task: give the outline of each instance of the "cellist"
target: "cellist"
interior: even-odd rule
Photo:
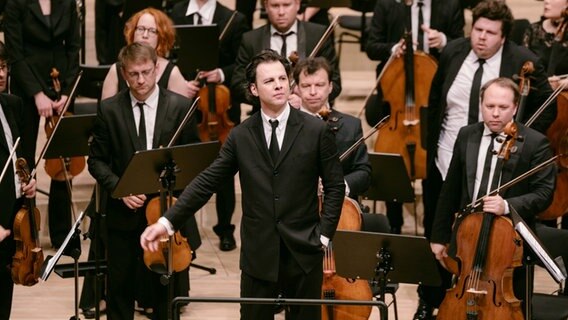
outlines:
[[[472,11],[472,29],[470,37],[457,39],[448,43],[441,54],[437,71],[432,83],[428,106],[427,155],[427,178],[423,182],[423,195],[425,218],[425,236],[430,239],[432,223],[441,186],[446,177],[452,155],[455,140],[461,127],[480,121],[479,104],[479,89],[485,82],[497,77],[505,77],[510,78],[519,73],[524,63],[530,60],[536,68],[531,83],[534,88],[528,95],[524,116],[527,120],[552,92],[542,65],[537,56],[525,48],[517,45],[508,38],[512,28],[514,19],[511,10],[503,1],[487,0],[479,3]],[[553,103],[537,120],[531,127],[543,132],[555,118],[557,104]],[[431,307],[437,307],[444,295],[445,288],[429,288],[431,295]],[[444,286],[449,286],[450,276],[446,273]]]
[[[230,87],[237,54],[243,33],[249,30],[245,15],[231,10],[216,0],[185,0],[175,4],[170,14],[174,23],[178,25],[206,25],[217,24],[222,35],[219,45],[219,67],[212,70],[201,70],[197,81],[193,70],[181,70],[191,78],[186,85],[186,97],[193,98],[197,97],[201,88],[201,81],[211,84],[221,84]],[[230,251],[236,249],[236,242],[234,236],[235,225],[231,223],[236,201],[234,182],[224,184],[223,188],[218,191],[216,195],[217,224],[212,228],[220,239],[219,248],[223,251]],[[240,123],[241,112],[240,105],[229,97],[230,106],[223,106],[230,121],[235,125]],[[211,53],[203,51],[204,56]]]
[[[15,250],[15,241],[11,231],[16,214],[23,204],[23,197],[34,198],[36,188],[36,180],[32,179],[30,183],[26,185],[21,184],[14,169],[16,157],[12,157],[13,164],[9,166],[3,179],[0,183],[0,200],[2,204],[0,208],[0,320],[6,320],[10,319],[13,289],[14,284],[10,273],[12,260]],[[0,93],[0,162],[2,166],[9,160],[10,152],[16,140],[20,136],[22,127],[23,117],[22,113],[23,109],[22,100],[16,96],[8,94]],[[0,92],[5,92],[8,76],[8,59],[4,44],[0,41]],[[16,156],[23,156],[22,152],[23,148],[18,147]]]
[[[498,161],[497,154],[501,144],[505,141],[503,130],[508,123],[512,122],[516,113],[520,95],[517,85],[510,79],[502,77],[489,80],[481,89],[481,104],[480,111],[483,121],[461,128],[458,134],[448,172],[439,197],[431,238],[431,249],[439,261],[448,256],[455,257],[456,245],[460,246],[460,238],[456,238],[456,233],[465,215],[459,215],[452,231],[452,218],[456,212],[501,185],[508,182],[552,157],[552,152],[547,138],[539,132],[517,123],[518,135],[523,138],[516,141],[509,158],[502,166],[502,170],[496,170]],[[512,205],[528,225],[534,230],[537,214],[548,207],[552,201],[556,176],[556,167],[549,166],[499,194],[486,196],[477,211],[500,216],[508,216]],[[513,287],[515,295],[518,299],[524,299],[526,290],[525,267],[514,268]],[[459,257],[463,260],[474,257]]]

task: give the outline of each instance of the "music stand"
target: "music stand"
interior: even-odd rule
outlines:
[[[149,7],[152,7],[159,10],[162,10],[162,0],[125,0],[123,7],[123,11],[122,18],[125,23],[131,16],[140,11]]]
[[[43,158],[46,159],[53,159],[88,155],[89,151],[89,144],[91,137],[91,133],[97,115],[91,114],[86,115],[79,115],[64,117],[60,117],[58,128],[52,133],[53,137],[48,146]]]
[[[388,282],[419,284],[437,286],[441,285],[441,280],[434,257],[431,251],[428,240],[424,237],[390,234],[354,231],[337,230],[333,239],[333,244],[337,274],[345,278],[372,280],[373,285],[377,285],[380,291],[380,295],[383,299]]]
[[[316,7],[323,8],[342,7],[351,7],[353,1],[349,0],[308,0],[306,7]]]
[[[213,70],[219,66],[219,27],[215,24],[210,25],[175,25],[177,37],[176,41],[177,53],[177,59],[176,64],[184,75],[192,74],[201,70]],[[199,44],[199,49],[197,49],[195,44]]]
[[[160,205],[161,213],[165,212],[166,194],[173,198],[173,191],[183,189],[218,156],[220,144],[217,140],[213,142],[199,143],[186,145],[139,151],[134,154],[112,193],[112,197],[118,198],[136,194],[150,194],[160,192]],[[166,297],[167,307],[173,299],[173,287],[170,280],[174,273],[172,269],[173,262],[172,251],[172,237],[170,237],[168,255],[165,268],[167,272],[160,277],[160,283],[168,288]],[[171,319],[171,311],[168,307],[168,320]]]

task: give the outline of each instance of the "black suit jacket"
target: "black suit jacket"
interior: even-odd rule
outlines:
[[[9,166],[3,179],[0,183],[0,197],[2,201],[2,205],[0,209],[0,225],[5,228],[13,230],[14,209],[16,201],[16,197],[14,181],[14,173],[13,166]],[[2,93],[0,96],[0,105],[6,117],[13,138],[12,145],[20,135],[20,129],[22,126],[23,117],[22,116],[23,108],[21,99],[16,96]],[[8,159],[10,154],[10,150],[6,141],[3,129],[0,127],[0,171]],[[20,152],[16,152],[17,156],[23,156]],[[31,162],[30,169],[36,164]],[[28,162],[32,159],[26,156]]]
[[[449,90],[466,57],[471,49],[471,43],[469,38],[461,38],[449,43],[442,53],[437,71],[432,82],[429,98],[427,140],[427,168],[433,166],[437,151],[437,145],[440,134],[442,123],[446,114],[447,102],[446,98]],[[517,45],[507,40],[503,47],[499,76],[511,78],[520,72],[523,65],[526,61],[533,61],[535,69],[531,77],[531,89],[525,107],[523,123],[539,108],[552,92],[543,66],[536,55],[526,48]],[[556,102],[553,102],[530,127],[544,133],[556,117]]]
[[[247,96],[248,87],[245,72],[245,68],[250,62],[253,56],[265,49],[270,49],[270,23],[263,26],[245,33],[242,38],[241,44],[238,53],[231,86],[231,90],[237,100],[244,102],[250,102]],[[297,49],[300,59],[308,57],[326,30],[325,26],[303,21],[298,21],[298,40]],[[322,46],[316,55],[326,58],[332,67],[332,80],[333,88],[330,96],[330,100],[334,99],[341,93],[341,82],[338,61],[331,37]]]
[[[348,157],[341,161],[344,177],[350,189],[349,196],[355,199],[369,188],[371,181],[371,168],[368,157],[367,148],[365,143],[361,143]],[[332,109],[327,122],[329,127],[335,135],[335,139],[337,146],[338,152],[340,156],[363,137],[361,120],[352,116]]]
[[[278,160],[273,165],[267,146],[260,112],[256,113],[231,131],[214,163],[193,180],[181,195],[173,208],[164,215],[176,229],[205,204],[221,183],[238,172],[242,190],[242,206],[241,239],[242,243],[240,265],[242,271],[258,279],[277,282],[278,276],[280,249],[281,241],[287,247],[295,259],[306,273],[321,263],[323,256],[321,248],[320,234],[332,239],[336,229],[344,197],[344,186],[342,170],[338,157],[333,134],[321,120],[295,109],[291,108],[283,143]],[[325,199],[321,216],[318,212],[318,201],[317,190],[319,176],[323,180]]]
[[[232,22],[220,43],[219,56],[219,66],[223,71],[225,78],[224,84],[228,87],[230,87],[237,54],[243,33],[249,30],[246,18],[242,13],[238,12]],[[175,4],[171,12],[171,17],[175,24],[193,24],[193,16],[185,16],[190,1],[184,1]],[[218,2],[212,19],[213,24],[217,24],[221,33],[224,29],[233,13],[234,12]]]
[[[432,233],[431,242],[444,244],[450,242],[452,216],[472,201],[479,149],[484,126],[482,122],[461,128],[454,147],[453,155],[446,179],[443,185],[438,202]],[[556,166],[550,166],[518,183],[500,194],[510,205],[515,208],[528,225],[534,227],[536,215],[544,210],[551,204],[554,191],[556,176]],[[553,156],[547,137],[538,132],[518,124],[518,135],[524,137],[523,141],[517,140],[515,144],[517,151],[511,154],[510,159],[504,163],[501,184],[508,182],[547,160]],[[455,231],[461,221],[459,217],[456,223]]]
[[[407,18],[407,8],[403,1],[391,0],[382,0],[376,2],[374,13],[371,24],[366,48],[366,52],[369,58],[373,60],[381,60],[382,63],[377,66],[377,71],[379,72],[383,64],[387,61],[391,54],[392,47],[399,42],[404,35],[405,27],[405,22]],[[448,43],[452,40],[458,38],[463,37],[464,19],[463,11],[458,0],[432,0],[432,4],[430,22],[430,27],[444,33],[446,35]],[[429,51],[434,57],[439,58],[440,52],[435,48]]]
[[[41,90],[53,99],[55,97],[50,76],[51,68],[56,67],[60,74],[59,78],[63,94],[69,94],[75,78],[79,70],[79,53],[80,47],[79,22],[77,14],[75,0],[51,0],[51,25],[47,24],[37,0],[14,0],[7,3],[4,15],[4,28],[7,51],[10,57],[12,82],[10,87],[15,95],[32,97]]]
[[[123,90],[113,97],[103,100],[97,113],[97,117],[93,131],[93,139],[90,149],[88,164],[89,171],[107,194],[103,199],[102,210],[106,215],[108,228],[120,230],[134,230],[146,225],[144,210],[133,211],[125,206],[122,200],[111,198],[110,195],[116,186],[120,177],[124,172],[133,154],[140,149],[138,145],[137,134],[129,91]],[[164,89],[160,88],[153,143],[153,148],[167,145],[184,117],[191,103],[189,99]],[[192,119],[186,126],[176,144],[181,145],[199,141],[197,134],[196,122]]]

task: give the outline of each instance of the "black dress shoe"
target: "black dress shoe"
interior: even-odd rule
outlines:
[[[95,310],[93,309],[84,309],[82,310],[83,316],[87,319],[94,319],[95,317]]]
[[[390,229],[390,233],[393,234],[401,234],[401,228],[399,227],[391,227]]]
[[[430,320],[432,319],[433,307],[421,299],[420,299],[418,307],[413,317],[413,320]]]
[[[236,242],[234,237],[232,233],[230,234],[225,234],[220,236],[220,250],[223,251],[230,251],[235,249],[236,247]]]

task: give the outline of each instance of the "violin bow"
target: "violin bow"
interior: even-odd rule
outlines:
[[[224,37],[229,28],[237,13],[235,10],[231,16],[220,34],[218,39],[220,43]]]
[[[1,174],[0,175],[0,181],[2,181],[9,165],[12,163],[13,157],[15,153],[20,141],[20,137],[18,137],[15,142],[11,150],[8,158],[4,166]]]
[[[360,145],[371,136],[385,125],[387,121],[390,117],[390,115],[388,115],[383,118],[374,126],[367,132],[367,134],[360,138],[339,157],[340,162],[344,160],[346,158]]]
[[[175,142],[179,136],[182,130],[182,129],[187,123],[197,108],[197,104],[201,97],[197,96],[193,102],[191,106],[187,112],[184,118],[178,127],[167,146],[167,147],[171,147]]]
[[[558,95],[560,95],[567,86],[566,84],[562,84],[557,87],[553,92],[537,110],[530,118],[526,121],[525,126],[530,127],[534,122],[551,103],[556,99]],[[563,76],[568,77],[568,73],[567,75],[563,75]]]
[[[331,34],[338,23],[338,20],[339,16],[335,16],[334,18],[316,45],[311,52],[309,56],[309,58],[313,58],[321,48],[323,44]]]

